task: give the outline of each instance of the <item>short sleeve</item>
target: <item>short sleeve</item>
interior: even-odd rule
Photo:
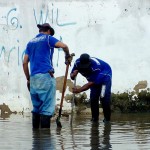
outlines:
[[[55,47],[55,45],[59,40],[51,36],[49,36],[48,40],[49,38],[49,43],[51,47]]]
[[[29,55],[29,45],[28,43],[25,50],[25,54],[28,55]]]
[[[72,74],[74,70],[78,70],[77,64],[78,60],[75,61],[77,62],[75,62],[73,67],[71,71]]]

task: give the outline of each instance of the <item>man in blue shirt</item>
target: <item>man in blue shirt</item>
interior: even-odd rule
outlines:
[[[65,54],[66,62],[67,60],[69,64],[70,56],[68,46],[57,39],[53,37],[54,33],[55,33],[53,28],[47,23],[42,24],[42,25],[38,24],[37,26],[39,29],[39,33],[36,37],[29,41],[27,45],[23,62],[23,68],[27,81],[28,89],[30,90],[30,94],[33,106],[32,115],[32,124],[33,128],[50,128],[50,119],[53,115],[55,110],[55,106],[56,100],[55,101],[56,87],[56,82],[54,76],[53,59],[54,48],[61,48],[64,50]],[[29,70],[28,66],[29,61],[30,63],[30,68]],[[30,73],[29,72],[30,69]]]
[[[87,90],[90,89],[90,98],[92,117],[92,121],[98,121],[99,117],[99,101],[100,99],[103,108],[104,118],[104,122],[109,121],[110,121],[111,113],[110,103],[111,101],[111,88],[112,72],[111,67],[105,62],[99,59],[94,57],[90,57],[88,54],[84,53],[76,60],[71,72],[70,76],[72,80],[74,80],[78,73],[79,73],[87,79],[88,83],[77,89],[76,87],[74,88],[73,89],[73,93],[79,93]]]

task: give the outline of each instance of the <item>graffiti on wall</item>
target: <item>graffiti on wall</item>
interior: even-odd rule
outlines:
[[[63,23],[59,23],[60,15],[61,11],[57,8],[56,9],[56,15],[54,15],[54,9],[52,9],[49,13],[49,11],[48,7],[46,11],[45,15],[46,13],[45,18],[42,10],[40,12],[40,17],[38,21],[37,18],[37,14],[35,9],[33,9],[35,21],[36,21],[36,24],[40,23],[44,23],[48,21],[48,22],[51,22],[49,21],[48,20],[49,16],[51,16],[51,21],[52,25],[55,21],[56,23],[56,25],[59,26],[67,26],[74,25],[77,23],[75,22],[69,22]]]
[[[21,24],[19,27],[19,20],[15,15],[16,11],[17,13],[17,8],[13,8],[11,9],[6,13],[7,14],[1,17],[5,20],[6,24],[6,26],[3,26],[3,30],[16,30],[18,28],[22,28]]]
[[[59,22],[61,10],[60,11],[57,7],[56,9],[52,8],[49,12],[49,10],[47,7],[46,12],[40,9],[40,14],[38,14],[39,10],[37,13],[35,8],[33,8],[33,14],[35,21],[36,24],[42,24],[46,22],[51,22],[52,24],[56,23],[57,26],[62,27],[66,26],[75,25],[78,23],[74,22],[68,22],[70,21],[63,23],[62,21],[61,23]],[[19,30],[23,28],[21,24],[20,23],[19,17],[17,17],[18,11],[17,13],[17,8],[12,8],[6,12],[5,15],[1,16],[0,25],[2,25],[2,30],[3,30],[8,33],[9,33],[10,29],[11,31],[15,30]],[[2,59],[3,54],[5,57],[4,61],[7,63],[10,63],[11,53],[14,51],[16,55],[17,65],[20,66],[22,62],[25,51],[20,49],[19,41],[22,39],[18,39],[16,36],[16,41],[14,45],[13,45],[8,48],[7,49],[7,45],[3,44],[6,42],[2,43],[0,43],[0,59]],[[57,66],[58,66],[59,56],[59,52],[63,50],[60,48],[56,49],[58,50]],[[60,39],[58,40],[62,41],[63,39],[61,35],[60,34]],[[50,18],[51,18],[51,20],[47,20]],[[56,13],[53,12],[56,11]],[[8,44],[7,41],[6,43]],[[1,32],[1,28],[0,30]],[[40,17],[37,17],[38,16]]]

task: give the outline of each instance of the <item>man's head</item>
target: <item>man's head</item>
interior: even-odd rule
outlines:
[[[84,53],[80,55],[80,62],[79,67],[82,71],[83,70],[89,69],[91,62],[90,56],[86,53]]]
[[[38,24],[37,27],[39,28],[39,32],[46,32],[50,31],[50,35],[53,36],[55,33],[54,29],[48,24],[50,23],[45,23],[43,24]]]

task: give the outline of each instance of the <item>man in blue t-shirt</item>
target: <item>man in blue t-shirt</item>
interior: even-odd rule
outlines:
[[[90,57],[88,54],[84,53],[76,60],[71,72],[70,76],[72,80],[74,80],[78,73],[79,73],[87,79],[88,83],[79,88],[73,88],[73,93],[79,93],[87,90],[90,89],[90,98],[92,117],[91,121],[98,121],[99,117],[99,101],[100,99],[103,108],[104,118],[104,122],[109,121],[110,121],[111,113],[110,105],[111,99],[111,88],[112,72],[111,67],[105,62],[99,59],[94,57]]]
[[[50,128],[50,119],[54,113],[56,100],[55,101],[56,87],[56,82],[54,76],[53,59],[54,48],[61,48],[64,50],[65,54],[65,58],[67,63],[70,63],[70,55],[69,50],[67,45],[61,42],[57,39],[53,37],[54,33],[54,29],[47,23],[41,24],[43,25],[38,24],[37,26],[39,29],[39,33],[36,37],[29,41],[27,45],[23,62],[23,68],[27,81],[28,88],[30,91],[31,98],[33,106],[32,115],[32,124],[33,128]],[[28,66],[29,61],[30,63],[30,68],[29,70]],[[29,72],[30,69],[30,73]]]

